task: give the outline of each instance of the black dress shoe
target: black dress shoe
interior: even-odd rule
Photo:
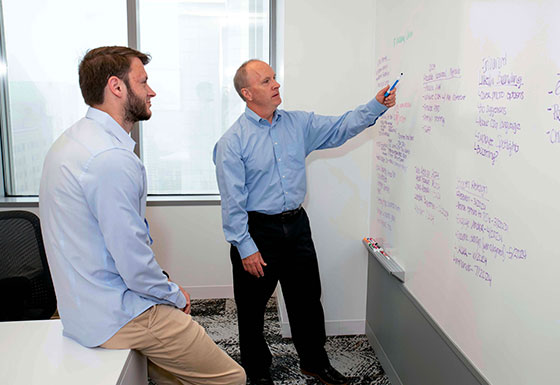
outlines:
[[[306,375],[315,377],[320,380],[323,384],[332,385],[346,385],[348,382],[348,378],[347,378],[335,369],[330,365],[320,370],[309,370],[301,367],[301,372]]]
[[[249,384],[254,385],[274,385],[274,383],[269,373],[268,375],[258,376],[250,376],[249,379]]]

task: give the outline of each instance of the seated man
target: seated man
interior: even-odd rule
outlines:
[[[99,346],[112,349],[136,349],[148,358],[149,375],[159,384],[245,384],[245,374],[242,368],[217,346],[190,315],[190,297],[182,288],[169,280],[156,261],[150,246],[152,242],[145,217],[147,186],[144,166],[133,151],[135,143],[129,135],[135,122],[151,118],[151,99],[156,93],[148,86],[145,68],[150,56],[126,47],[102,47],[87,52],[79,67],[79,83],[85,101],[90,107],[85,117],[66,130],[55,142],[46,156],[40,187],[40,214],[45,247],[58,300],[59,311],[65,334],[87,347]]]

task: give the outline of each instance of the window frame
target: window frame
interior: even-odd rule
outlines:
[[[8,184],[12,181],[6,179],[11,178],[11,174],[4,171],[5,167],[9,167],[7,159],[10,158],[9,153],[10,149],[8,135],[8,126],[10,128],[9,115],[7,107],[8,93],[7,74],[4,69],[0,74],[0,196],[7,196]],[[6,69],[5,48],[4,38],[0,38],[0,68]],[[4,29],[3,5],[1,0],[0,2],[0,36],[5,36]]]
[[[8,191],[12,191],[14,172],[11,164],[12,156],[11,152],[10,123],[8,85],[7,73],[2,73],[1,68],[6,62],[5,39],[0,37],[0,207],[38,202],[38,195],[16,195],[8,194]],[[220,200],[219,193],[213,194],[197,194],[183,193],[181,194],[149,194],[148,201],[150,206],[195,204],[193,205],[219,204]],[[140,34],[139,23],[139,0],[125,0],[127,12],[127,32],[128,46],[135,49],[139,49],[139,38]],[[277,62],[277,4],[279,0],[268,0],[269,10],[269,51],[270,65],[275,69]],[[130,136],[137,144],[134,151],[141,160],[143,146],[142,137],[142,122],[136,122]],[[2,0],[0,0],[0,36],[5,38]]]

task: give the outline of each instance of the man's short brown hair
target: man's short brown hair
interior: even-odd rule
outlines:
[[[131,61],[135,57],[141,60],[144,65],[148,64],[152,57],[148,55],[131,48],[120,46],[108,46],[93,49],[88,51],[83,58],[79,66],[79,81],[80,87],[85,103],[91,106],[102,104],[104,101],[104,90],[108,80],[111,76],[115,76],[122,80],[128,85],[128,74],[130,70]]]

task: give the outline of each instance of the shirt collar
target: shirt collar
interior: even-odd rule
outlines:
[[[107,132],[113,136],[127,149],[132,152],[137,144],[130,136],[110,115],[105,112],[95,108],[89,107],[86,114],[86,118],[91,119],[101,125],[105,130]]]
[[[248,107],[246,107],[245,112],[246,116],[252,120],[257,123],[264,123],[268,125],[269,125],[268,121],[265,119],[261,117]],[[274,125],[281,115],[281,111],[277,110],[274,113],[271,126],[272,125]]]

